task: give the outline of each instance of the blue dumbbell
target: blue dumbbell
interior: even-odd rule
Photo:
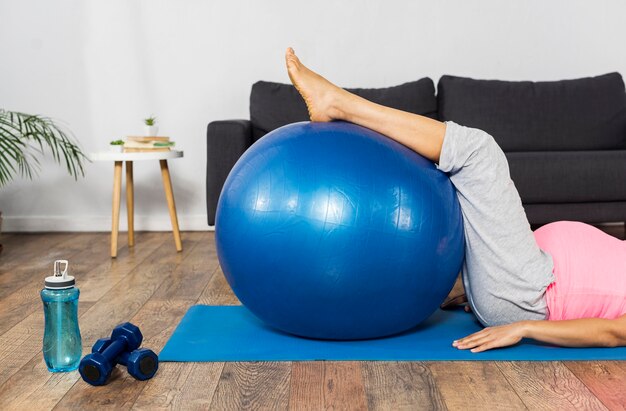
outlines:
[[[129,374],[138,380],[146,380],[152,378],[158,370],[158,357],[152,350],[144,348],[140,348],[130,352],[125,351],[121,355],[115,359],[115,363],[120,364],[127,367]],[[103,338],[96,341],[92,348],[92,353],[102,353],[111,342],[111,338]]]
[[[111,337],[98,340],[92,348],[92,353],[84,357],[79,366],[79,371],[83,379],[91,385],[104,385],[110,376],[112,370],[118,362],[127,366],[130,374],[136,379],[143,380],[151,378],[158,368],[158,358],[154,352],[144,349],[138,349],[141,344],[143,337],[138,327],[130,323],[123,323],[114,329]]]
[[[118,359],[118,363],[127,367],[129,374],[138,380],[146,380],[152,378],[158,370],[158,357],[151,349],[140,348],[129,353],[125,351]]]

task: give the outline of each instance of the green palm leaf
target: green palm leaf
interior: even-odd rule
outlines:
[[[48,149],[57,163],[65,163],[68,173],[76,179],[80,176],[84,176],[83,164],[86,158],[72,137],[65,132],[49,118],[43,116],[0,110],[0,187],[4,186],[16,175],[31,178],[37,174],[40,168],[39,157]]]

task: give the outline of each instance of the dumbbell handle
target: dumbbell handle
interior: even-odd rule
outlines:
[[[116,359],[117,363],[123,366],[127,366],[128,359],[130,354],[127,350],[124,350]]]
[[[109,344],[101,354],[112,364],[115,365],[115,360],[127,351],[127,343],[125,339],[121,338],[113,341]],[[128,353],[126,353],[126,360],[128,357]]]
[[[130,357],[130,353],[128,350],[124,349],[115,359],[115,361],[108,360],[113,364],[119,364],[123,366],[127,366],[129,355]],[[104,355],[104,350],[92,349],[92,352],[99,352]],[[109,341],[109,345],[105,346],[105,351],[111,344]],[[95,348],[95,344],[94,347]]]

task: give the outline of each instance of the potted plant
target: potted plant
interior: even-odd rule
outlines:
[[[123,152],[124,142],[124,141],[119,139],[110,142],[109,149],[114,152],[120,153]]]
[[[158,132],[158,127],[156,124],[156,117],[150,117],[144,119],[145,127],[145,135],[149,137],[152,137],[157,136]]]
[[[84,176],[83,165],[86,157],[73,138],[49,118],[44,116],[8,111],[0,109],[0,189],[17,175],[31,179],[38,174],[40,165],[38,157],[43,154],[45,149],[48,149],[53,158],[57,163],[65,165],[69,174],[76,179],[80,176]]]

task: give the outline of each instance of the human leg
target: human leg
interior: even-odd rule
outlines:
[[[437,163],[439,169],[448,174],[457,191],[463,213],[466,243],[466,252],[463,270],[464,284],[472,310],[484,325],[495,325],[529,319],[545,319],[547,313],[544,295],[546,287],[553,281],[551,259],[537,245],[525,215],[519,195],[510,177],[506,157],[492,137],[481,130],[460,126],[450,122],[446,124],[421,116],[396,110],[367,101],[336,86],[304,66],[290,48],[286,55],[287,68],[292,81],[305,100],[312,121],[346,120],[373,129]]]
[[[289,75],[294,85],[302,95],[306,103],[312,121],[324,122],[335,120],[345,120],[366,127],[385,135],[406,146],[434,162],[438,163],[446,129],[445,123],[422,116],[383,106],[369,101],[336,86],[318,74],[312,71],[302,64],[290,47],[286,54],[286,62]]]

